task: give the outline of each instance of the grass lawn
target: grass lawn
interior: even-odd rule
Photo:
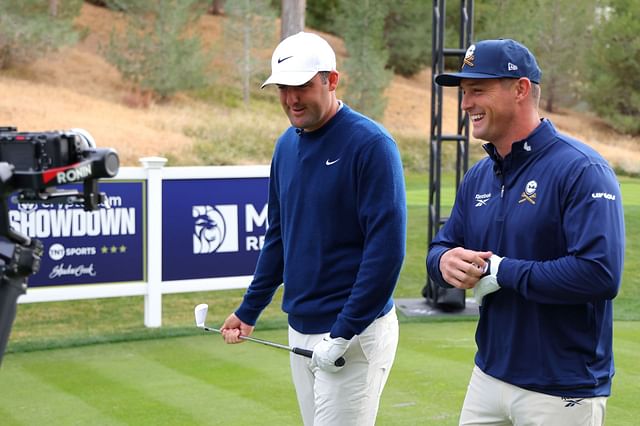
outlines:
[[[0,420],[1,425],[61,424],[137,424],[300,425],[293,387],[290,382],[287,355],[282,351],[250,343],[232,346],[224,345],[216,335],[204,335],[193,326],[193,306],[204,301],[210,305],[208,324],[217,325],[241,300],[243,290],[164,295],[163,301],[163,328],[149,330],[143,326],[143,298],[135,297],[27,304],[18,305],[18,313],[0,372]],[[473,361],[475,319],[464,318],[459,322],[401,317],[401,338],[396,361],[381,403],[378,425],[455,425],[464,395]],[[640,209],[640,179],[621,177],[625,209],[627,250],[622,288],[615,302],[614,350],[617,371],[607,413],[607,425],[635,425],[639,416],[640,376],[636,361],[640,348]],[[420,298],[424,284],[427,222],[427,176],[409,174],[407,181],[409,214],[407,256],[395,294],[396,298]],[[279,308],[280,290],[259,321],[256,337],[286,343],[286,321]],[[449,190],[443,196],[442,205],[451,205],[455,194]]]
[[[225,345],[216,334],[197,334],[191,336],[115,343],[72,348],[8,354],[0,371],[0,417],[4,426],[45,424],[50,425],[87,424],[98,425],[135,424],[172,425],[192,424],[223,425],[300,425],[300,420],[288,366],[288,354],[283,351],[252,343]],[[382,399],[377,425],[455,425],[470,373],[475,345],[473,339],[474,321],[442,322],[401,323],[401,338],[396,360]],[[636,364],[637,354],[640,350],[640,330],[635,322],[616,322],[615,343],[617,374],[614,380],[613,395],[608,402],[607,425],[636,425],[640,410],[636,403],[640,396],[637,384],[640,377]],[[286,342],[286,329],[256,332],[257,337],[282,342]]]

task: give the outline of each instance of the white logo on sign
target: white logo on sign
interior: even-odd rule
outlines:
[[[18,206],[18,210],[22,212],[29,213],[33,212],[33,211],[37,210],[37,204],[33,203],[19,203]]]
[[[61,244],[55,243],[50,246],[49,251],[49,256],[52,260],[57,261],[61,260],[64,257],[65,253],[65,249],[63,245]]]
[[[214,252],[233,252],[238,251],[239,247],[238,236],[238,209],[237,205],[218,205],[214,206],[202,205],[192,207],[192,213],[194,220],[193,249],[193,254],[206,254]]]
[[[85,275],[92,276],[96,276],[96,272],[93,264],[87,265],[71,266],[73,265],[67,265],[63,264],[55,265],[51,271],[49,275],[50,279],[62,277],[66,276],[79,277]]]

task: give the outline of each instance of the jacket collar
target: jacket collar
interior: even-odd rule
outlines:
[[[499,155],[495,146],[490,142],[482,146],[494,163],[494,170],[497,174],[508,166],[521,164],[529,158],[534,156],[551,146],[556,140],[557,131],[549,119],[541,119],[540,124],[524,139],[514,142],[511,147],[511,151],[504,159]]]

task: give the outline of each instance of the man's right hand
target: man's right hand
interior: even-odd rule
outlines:
[[[444,280],[451,285],[457,288],[466,289],[472,288],[482,276],[487,259],[493,255],[491,251],[482,252],[456,247],[445,252],[440,259],[440,270]]]
[[[239,337],[241,336],[250,336],[254,330],[254,326],[252,326],[243,322],[233,313],[229,315],[220,328],[224,341],[229,344],[234,344],[243,342],[244,340]]]

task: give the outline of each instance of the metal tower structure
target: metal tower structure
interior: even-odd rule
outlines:
[[[461,107],[462,97],[462,92],[458,90],[457,126],[456,133],[450,134],[444,133],[442,128],[443,116],[443,87],[435,84],[435,76],[445,71],[445,59],[449,57],[459,58],[460,68],[467,49],[470,45],[473,38],[473,0],[460,0],[459,39],[457,48],[445,48],[446,0],[433,0],[432,21],[432,68],[431,91],[430,159],[429,182],[429,206],[428,243],[432,240],[439,229],[446,221],[447,217],[443,216],[441,209],[442,171],[443,162],[442,153],[443,146],[455,143],[455,188],[457,189],[468,167],[469,129],[469,120]],[[449,310],[463,309],[465,305],[465,291],[457,288],[442,288],[438,286],[427,276],[426,284],[421,293],[430,305]]]

